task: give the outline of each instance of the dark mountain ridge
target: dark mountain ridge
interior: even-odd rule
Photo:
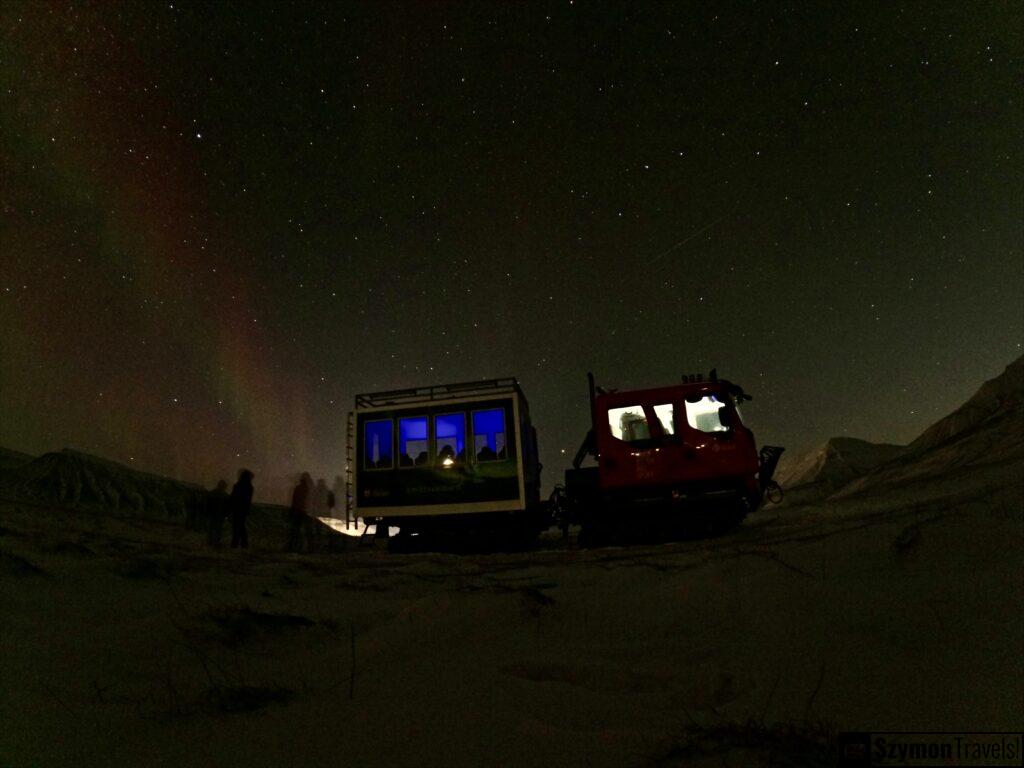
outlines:
[[[798,503],[829,497],[845,497],[925,480],[950,477],[972,467],[992,466],[1024,460],[1024,360],[1023,356],[1011,362],[1001,374],[983,383],[974,395],[958,408],[926,429],[907,446],[876,444],[853,438],[833,438],[816,449],[780,462],[778,477],[784,488],[792,492],[789,499]]]
[[[188,503],[205,491],[199,486],[142,471],[99,457],[72,449],[66,449],[37,457],[0,473],[0,494],[8,498],[53,504],[72,508],[94,506],[117,510],[126,509],[136,513],[173,515],[182,511]]]

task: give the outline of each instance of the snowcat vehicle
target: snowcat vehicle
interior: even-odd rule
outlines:
[[[426,534],[493,533],[512,543],[529,543],[550,522],[540,498],[540,467],[535,430],[531,423],[527,401],[516,379],[508,378],[361,394],[355,397],[355,408],[349,415],[346,475],[347,515],[377,526],[378,536],[385,537],[389,528],[398,527],[398,538],[407,543],[410,536]]]
[[[763,500],[781,501],[781,489],[771,480],[783,448],[768,445],[757,451],[753,433],[741,421],[739,405],[751,399],[737,384],[719,378],[713,369],[707,379],[697,374],[685,375],[681,383],[664,387],[627,391],[605,390],[595,385],[593,374],[588,373],[592,425],[565,477],[565,488],[555,489],[554,508],[565,530],[570,522],[582,525],[581,539],[596,542],[632,532],[670,531],[720,532],[738,524],[747,514],[760,506]],[[596,466],[582,467],[588,455],[596,459]]]

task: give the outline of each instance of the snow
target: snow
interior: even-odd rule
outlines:
[[[775,479],[785,488],[796,488],[808,484],[817,483],[831,489],[837,488],[871,469],[900,455],[906,447],[889,444],[875,444],[854,438],[834,437],[821,446],[801,455],[790,456],[784,453],[781,458]]]
[[[923,452],[940,446],[951,439],[979,426],[1000,412],[1009,408],[1020,409],[1024,404],[1024,355],[1012,362],[999,376],[985,382],[974,395],[961,407],[924,431],[909,447],[913,452]]]
[[[804,723],[809,729],[1010,730],[1023,718],[1021,643],[1021,487],[1005,481],[1019,466],[1009,467],[972,498],[905,504],[877,496],[753,514],[739,531],[719,539],[628,548],[546,548],[522,554],[399,555],[353,546],[338,554],[284,555],[282,538],[257,538],[250,553],[205,550],[201,536],[168,519],[148,521],[5,502],[0,508],[3,607],[0,753],[10,765],[109,764],[328,765],[639,765],[675,753],[697,733],[714,758],[740,754],[744,724]]]

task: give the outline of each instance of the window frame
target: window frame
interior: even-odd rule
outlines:
[[[497,405],[491,407],[472,410],[469,411],[470,419],[469,426],[473,439],[472,462],[476,464],[490,464],[509,460],[508,437],[508,411],[505,405]],[[503,449],[506,453],[505,457],[499,456],[496,450],[494,459],[479,459],[476,444],[476,439],[477,435],[473,418],[477,414],[487,413],[500,410],[502,414],[502,434],[504,442]],[[486,436],[487,433],[482,433]]]
[[[637,446],[642,447],[650,444],[656,439],[653,433],[651,420],[647,411],[647,406],[642,402],[633,404],[624,406],[609,406],[605,408],[605,419],[611,438],[626,445]],[[612,411],[627,412],[635,409],[639,409],[643,415],[644,423],[646,424],[648,433],[647,437],[633,440],[628,440],[623,437],[617,436],[611,420],[611,415]]]
[[[395,420],[392,416],[388,418],[368,419],[363,420],[363,439],[362,462],[364,471],[389,471],[394,469],[396,464],[395,437],[396,433],[395,426]],[[390,462],[388,466],[384,467],[376,466],[369,466],[369,461],[367,431],[369,425],[387,423],[390,428]]]
[[[407,470],[427,467],[431,467],[431,418],[429,414],[406,416],[396,416],[395,420],[398,426],[396,430],[396,467],[401,470]],[[403,465],[401,461],[402,454],[401,447],[401,422],[405,420],[414,420],[421,419],[426,422],[426,437],[421,439],[426,441],[426,449],[427,459],[424,464],[416,464],[415,457],[412,457],[412,463],[408,465]]]
[[[433,445],[433,450],[430,456],[430,466],[437,468],[445,468],[439,461],[440,456],[438,447],[437,428],[437,419],[456,416],[462,417],[462,434],[464,458],[460,460],[458,456],[458,443],[456,435],[456,452],[453,466],[465,465],[467,461],[465,456],[467,452],[467,411],[457,411],[455,412],[439,413],[433,414],[428,426],[428,445]]]

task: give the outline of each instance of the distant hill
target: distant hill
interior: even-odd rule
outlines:
[[[16,469],[32,461],[34,457],[28,454],[0,447],[0,472],[8,470]]]
[[[966,403],[927,429],[907,447],[906,451],[895,459],[877,467],[843,488],[838,495],[845,496],[881,487],[939,477],[949,477],[970,468],[1024,461],[1024,356],[1010,364],[1002,374],[984,383]],[[1018,472],[1018,481],[1024,478],[1024,472]]]
[[[963,469],[1024,460],[1024,356],[1009,364],[1002,374],[984,383],[972,397],[957,409],[928,428],[907,446],[876,444],[854,438],[836,437],[805,453],[783,457],[775,476],[786,492],[789,502],[800,504],[830,497],[843,497],[896,485],[904,485],[925,479],[950,479]]]
[[[909,445],[910,453],[919,453],[940,447],[1004,414],[1019,411],[1024,397],[1024,355],[1007,366],[1002,374],[985,382],[971,398],[960,407],[927,429]]]
[[[201,486],[146,472],[93,455],[70,449],[45,454],[36,458],[0,448],[0,483],[0,499],[69,509],[173,520],[185,522],[189,519],[188,510],[194,510],[197,528],[203,526],[206,489]],[[249,532],[260,537],[280,538],[282,545],[288,520],[284,506],[259,503],[253,505]]]
[[[833,437],[821,446],[792,457],[783,456],[776,474],[776,479],[787,490],[815,484],[826,490],[836,490],[877,466],[891,460],[906,450],[905,446],[889,444],[877,444],[851,437]]]
[[[117,510],[125,508],[140,513],[178,514],[190,499],[203,491],[199,486],[144,472],[96,456],[65,448],[61,452],[48,453],[8,469],[0,477],[0,497],[53,504],[68,507],[97,506]]]

